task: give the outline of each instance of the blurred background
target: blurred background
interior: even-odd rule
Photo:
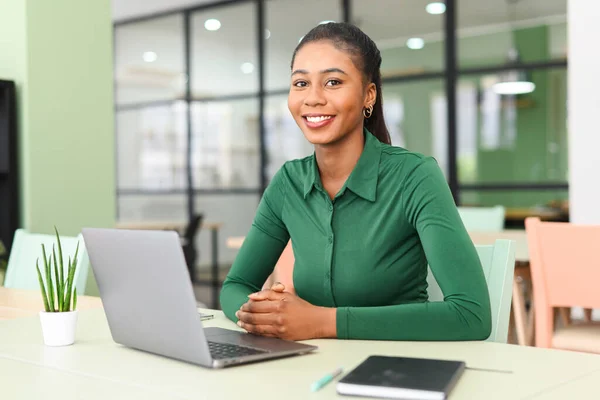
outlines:
[[[305,156],[313,151],[287,110],[291,55],[299,41],[313,26],[330,21],[352,21],[375,41],[382,53],[383,105],[393,144],[436,157],[459,206],[503,206],[505,229],[523,229],[525,217],[536,216],[549,221],[570,221],[567,115],[567,0],[143,0],[115,0],[90,4],[63,0],[53,6],[26,1],[29,12],[23,18],[17,3],[5,2],[0,33],[16,41],[0,45],[0,77],[14,78],[18,102],[16,113],[22,146],[4,176],[0,164],[0,238],[9,250],[15,228],[24,227],[33,232],[50,232],[56,223],[67,235],[76,235],[84,225],[144,229],[173,229],[179,231],[199,300],[215,306],[218,288],[238,252],[239,242],[249,229],[262,192],[284,161]],[[3,107],[0,95],[0,117],[15,111]]]
[[[446,21],[446,3],[426,0],[288,0],[204,2],[199,1],[143,2],[113,0],[114,34],[118,220],[123,221],[187,220],[190,215],[203,214],[205,220],[220,223],[218,261],[223,270],[232,263],[237,251],[224,245],[228,237],[246,234],[261,194],[271,177],[286,160],[307,156],[313,151],[286,109],[291,55],[302,36],[315,25],[329,21],[351,21],[374,39],[382,53],[383,103],[393,144],[436,157],[443,169],[459,204],[474,206],[504,205],[507,227],[522,227],[525,216],[544,214],[547,219],[568,220],[568,163],[566,114],[567,92],[567,39],[566,0],[457,0],[454,24]],[[518,73],[536,87],[530,93],[503,93],[496,84],[509,81]],[[198,236],[200,272],[210,264],[210,233],[200,229]],[[454,93],[455,103],[448,107],[449,90]]]

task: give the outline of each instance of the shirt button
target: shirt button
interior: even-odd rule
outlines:
[[[332,235],[330,236],[329,237],[329,243],[333,243],[333,235]]]
[[[333,210],[333,205],[331,204],[330,203],[328,207],[330,211]]]

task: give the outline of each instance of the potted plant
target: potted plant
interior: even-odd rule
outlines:
[[[42,243],[43,273],[40,269],[38,257],[36,261],[36,267],[45,310],[40,312],[40,320],[45,344],[49,346],[62,346],[74,344],[77,318],[77,296],[76,289],[73,284],[77,264],[79,244],[78,242],[74,257],[69,257],[66,270],[65,268],[62,248],[58,231],[55,226],[55,231],[57,242],[57,252],[53,244],[52,253],[47,255],[45,247]]]

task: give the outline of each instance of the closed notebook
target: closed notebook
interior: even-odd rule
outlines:
[[[348,395],[395,399],[418,400],[445,400],[465,370],[465,363],[461,361],[452,361],[416,358],[377,356],[370,356],[337,383],[336,389],[339,394]]]

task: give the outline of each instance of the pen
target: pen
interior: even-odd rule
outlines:
[[[326,375],[311,385],[311,391],[313,392],[317,391],[328,384],[331,381],[341,374],[343,372],[343,368],[339,368],[334,371]]]

